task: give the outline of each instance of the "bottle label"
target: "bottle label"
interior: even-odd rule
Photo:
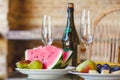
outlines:
[[[64,51],[66,52],[70,50],[70,41],[66,41],[65,43],[64,41]]]
[[[71,32],[73,30],[70,28],[66,28],[65,31],[65,33]]]
[[[66,52],[70,50],[70,48],[64,48],[65,53]]]
[[[67,41],[66,44],[66,46],[69,46],[70,45],[70,41]]]

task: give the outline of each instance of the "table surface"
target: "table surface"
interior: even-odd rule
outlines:
[[[0,79],[1,80],[44,80],[42,79],[31,79],[27,78],[27,75],[22,74],[17,71],[14,72],[9,74],[7,78],[3,79]],[[48,80],[81,80],[80,77],[70,74],[67,74],[63,77],[65,78],[55,79],[47,79]],[[45,80],[46,80],[46,79],[45,79]]]

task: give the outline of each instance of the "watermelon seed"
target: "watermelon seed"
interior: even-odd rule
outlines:
[[[34,58],[38,58],[38,56],[34,56]]]
[[[33,54],[33,52],[30,53]]]
[[[44,59],[41,60],[44,61]]]
[[[50,55],[46,58],[48,59],[52,56]]]

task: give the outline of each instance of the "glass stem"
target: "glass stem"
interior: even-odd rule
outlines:
[[[90,59],[89,47],[90,44],[85,44],[86,48],[86,54],[85,52],[86,56],[85,54],[86,58],[86,59]]]

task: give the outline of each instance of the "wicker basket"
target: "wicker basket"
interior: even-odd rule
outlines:
[[[102,19],[103,18],[107,15],[111,13],[116,11],[120,11],[120,5],[114,5],[111,7],[106,10],[106,9],[99,14],[98,15],[94,20],[93,27],[94,25],[94,30],[98,24]]]
[[[95,34],[94,34],[96,42],[95,40],[91,45],[90,53],[88,54],[88,58],[96,61],[102,61],[113,62],[120,63],[119,58],[120,58],[119,51],[119,36],[120,38],[119,33],[120,35],[119,31],[120,32],[118,29],[120,29],[119,23],[120,17],[119,18],[120,12],[120,5],[115,5],[111,7],[107,9],[106,9],[102,12],[99,14],[98,15],[94,20],[94,25],[93,23],[94,28]],[[104,31],[100,31],[99,29],[103,30]],[[97,28],[99,31],[96,31]],[[117,17],[113,17],[115,16],[117,15]],[[96,50],[97,48],[98,50],[98,51]],[[104,33],[105,31],[105,35]],[[112,17],[114,18],[111,18]],[[98,49],[99,48],[101,49]]]

